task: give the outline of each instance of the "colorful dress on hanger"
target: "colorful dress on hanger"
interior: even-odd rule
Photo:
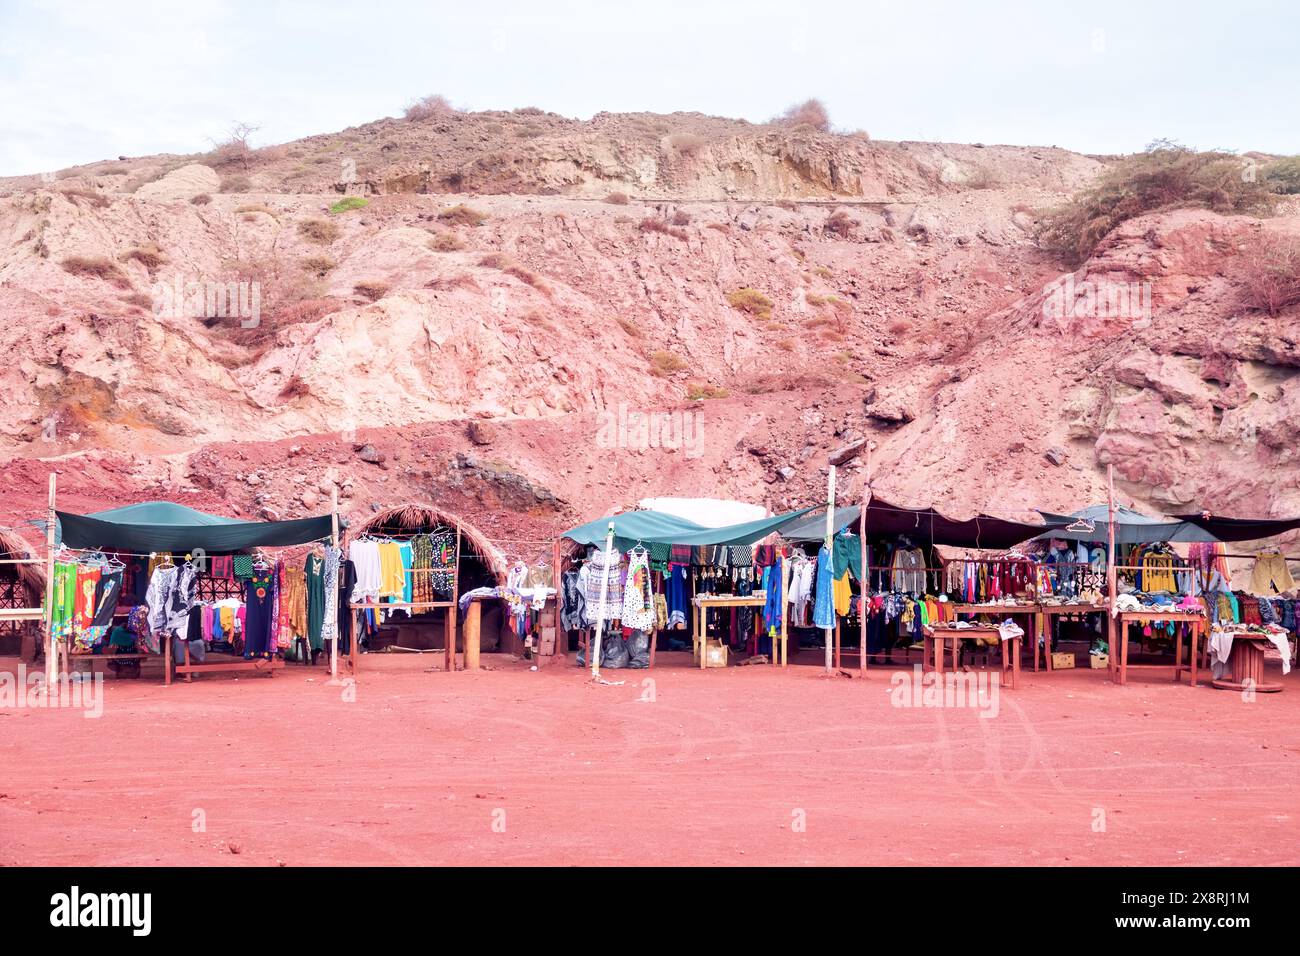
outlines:
[[[244,583],[245,614],[244,625],[244,657],[249,658],[270,658],[274,652],[271,636],[271,627],[274,616],[274,572],[268,569],[263,571],[255,571]]]
[[[651,587],[648,554],[644,549],[631,551],[626,583],[623,593],[622,610],[622,623],[625,628],[647,631],[653,629],[655,620],[653,593]]]
[[[306,624],[306,634],[310,648],[317,651],[323,649],[323,631],[325,611],[325,578],[324,571],[325,561],[322,555],[312,554],[307,557],[304,570],[306,586],[305,600]]]

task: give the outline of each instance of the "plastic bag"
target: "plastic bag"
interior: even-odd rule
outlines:
[[[634,630],[626,642],[629,658],[626,666],[632,669],[645,669],[649,667],[650,635],[645,630]]]
[[[623,639],[620,633],[607,633],[602,636],[601,645],[600,666],[604,668],[619,669],[630,667],[628,643]],[[576,663],[580,667],[587,666],[586,655],[587,649],[583,648],[578,651]]]

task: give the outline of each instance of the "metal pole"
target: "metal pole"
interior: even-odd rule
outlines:
[[[599,664],[601,649],[601,643],[604,626],[609,582],[610,566],[612,559],[615,530],[614,522],[610,521],[608,528],[604,567],[600,592],[599,610],[595,632],[591,645],[588,649],[593,680],[599,678]]]
[[[827,560],[831,562],[831,575],[833,579],[835,569],[833,559],[832,544],[835,502],[836,467],[833,463],[829,466],[828,483],[828,498],[824,544],[827,554]],[[825,671],[829,676],[833,671],[833,644],[835,628],[833,620],[832,626],[825,629]]]

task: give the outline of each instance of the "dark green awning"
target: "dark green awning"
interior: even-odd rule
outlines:
[[[677,516],[651,510],[633,511],[591,521],[568,530],[561,536],[586,545],[604,545],[610,524],[615,526],[615,546],[622,551],[638,543],[649,544],[655,543],[697,546],[712,545],[749,545],[799,519],[813,509],[807,508],[772,517],[714,528],[709,528]]]
[[[173,502],[155,501],[84,515],[57,512],[56,540],[74,549],[106,549],[142,553],[157,551],[186,552],[199,549],[215,554],[244,551],[256,547],[272,547],[304,544],[328,538],[333,530],[330,515],[272,522],[252,522],[208,514]]]

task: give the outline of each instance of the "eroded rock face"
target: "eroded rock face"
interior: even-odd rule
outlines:
[[[199,195],[216,193],[220,187],[220,177],[212,168],[201,164],[191,164],[179,168],[155,181],[143,184],[133,193],[137,199],[163,202],[188,201]]]
[[[221,196],[215,171],[191,164],[127,194],[133,169],[87,172],[84,183],[108,202],[28,184],[0,202],[0,234],[11,240],[0,273],[0,342],[0,457],[39,504],[38,459],[59,459],[125,493],[192,488],[248,512],[298,513],[336,489],[350,508],[443,494],[471,512],[583,517],[651,493],[731,496],[789,508],[824,496],[828,462],[837,463],[849,501],[864,485],[869,442],[874,491],[890,500],[1012,515],[1100,500],[1109,463],[1127,500],[1154,508],[1300,514],[1300,464],[1296,463],[1300,322],[1295,313],[1271,318],[1242,309],[1231,267],[1237,248],[1260,229],[1300,229],[1294,212],[1266,222],[1185,210],[1144,217],[1120,226],[1077,271],[1066,273],[1034,245],[1035,211],[1057,203],[1102,168],[1098,161],[1056,150],[885,143],[704,118],[600,115],[587,123],[529,114],[455,114],[417,125],[389,121],[295,144],[252,165],[256,195]],[[257,283],[259,316],[178,313],[159,307],[159,289],[171,283]],[[674,413],[699,445],[605,443],[610,417],[641,410]],[[330,214],[338,190],[370,196],[365,209]],[[103,260],[101,276],[64,267],[70,256]]]

